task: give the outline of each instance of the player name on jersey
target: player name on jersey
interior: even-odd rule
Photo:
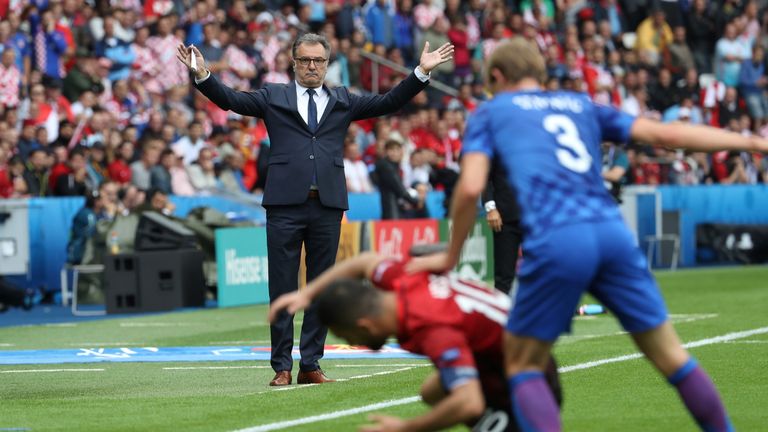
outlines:
[[[570,111],[574,113],[581,113],[584,109],[582,103],[579,99],[568,96],[545,96],[524,94],[513,96],[512,103],[525,110],[543,110],[550,109],[564,111]]]

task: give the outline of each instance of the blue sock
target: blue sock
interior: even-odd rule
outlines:
[[[719,395],[714,385],[709,377],[692,357],[688,362],[668,378],[669,383],[676,387],[682,400],[703,431],[710,432],[729,432],[734,431]]]
[[[515,415],[516,421],[522,432],[557,432],[561,430],[560,416],[558,406],[542,372],[533,372],[529,371],[516,374],[508,380],[512,403],[512,408]]]

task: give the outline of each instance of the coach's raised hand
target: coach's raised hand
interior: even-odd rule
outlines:
[[[441,64],[449,61],[453,58],[454,46],[448,42],[434,51],[429,52],[429,42],[427,41],[422,52],[420,59],[419,67],[425,74],[429,74],[433,69]]]
[[[192,72],[192,56],[189,51],[194,51],[196,63],[196,71],[193,71],[195,77],[198,81],[204,78],[210,73],[206,67],[204,58],[200,51],[193,44],[188,47],[180,43],[177,47],[177,58]]]

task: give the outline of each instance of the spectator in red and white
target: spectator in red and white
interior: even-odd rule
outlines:
[[[161,21],[165,17],[174,12],[174,2],[171,0],[145,0],[143,7],[143,15],[146,21],[153,24],[156,21]]]
[[[137,29],[136,36],[131,48],[135,53],[135,60],[130,76],[135,79],[142,82],[145,88],[151,92],[163,92],[157,77],[162,71],[159,59],[147,44],[150,36],[150,31],[148,26],[143,26]]]
[[[123,142],[117,149],[114,160],[108,166],[109,178],[120,185],[125,185],[131,182],[131,169],[129,165],[133,159],[134,153],[134,148],[132,143],[128,142]]]
[[[276,69],[268,71],[263,78],[263,83],[267,83],[286,84],[290,82],[290,77],[287,72],[290,64],[288,56],[286,52],[279,52],[274,63]]]
[[[22,75],[15,62],[16,52],[10,48],[6,48],[0,56],[0,104],[5,108],[17,107],[20,102],[19,94],[22,81]]]
[[[198,159],[200,151],[207,146],[207,145],[204,139],[202,124],[194,120],[189,126],[187,135],[181,137],[179,140],[172,144],[173,150],[178,154],[182,155],[184,160],[184,165],[189,165]]]
[[[163,91],[177,85],[186,85],[189,81],[189,76],[186,67],[175,58],[175,50],[182,42],[179,38],[172,33],[173,25],[172,16],[166,15],[159,18],[157,22],[157,35],[153,36],[148,39],[147,44],[159,62],[159,68],[162,72],[157,77]],[[154,3],[159,3],[155,0]]]
[[[433,4],[435,0],[424,0],[413,8],[413,12],[416,25],[418,30],[425,32],[434,25],[439,18],[444,18],[444,14],[443,9]]]
[[[246,53],[249,48],[248,36],[245,30],[237,30],[233,42],[226,47],[221,60],[226,66],[221,73],[222,82],[233,89],[246,91],[251,89],[250,81],[256,77],[255,58]]]
[[[730,22],[726,24],[724,36],[717,41],[715,49],[715,70],[716,78],[730,88],[738,85],[740,70],[742,62],[751,56],[751,52],[749,44],[742,39],[738,37],[738,30],[735,22]]]
[[[584,79],[587,86],[587,91],[595,102],[605,105],[609,105],[618,99],[618,95],[614,95],[615,85],[614,79],[612,75],[605,65],[605,52],[602,47],[598,46],[589,52],[587,58],[588,60],[583,71],[584,75]]]
[[[369,193],[374,191],[373,186],[370,179],[368,167],[362,160],[358,144],[353,137],[348,134],[344,146],[344,167],[347,189],[350,193]]]
[[[445,167],[453,170],[457,172],[459,171],[459,166],[458,162],[461,150],[461,138],[458,132],[449,128],[445,120],[439,120],[434,131],[438,141],[438,146],[434,150],[445,162]]]

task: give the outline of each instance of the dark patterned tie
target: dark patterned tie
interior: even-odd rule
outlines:
[[[309,96],[308,109],[308,125],[310,129],[313,133],[317,130],[317,107],[313,97],[317,92],[313,89],[308,89],[307,92]]]

